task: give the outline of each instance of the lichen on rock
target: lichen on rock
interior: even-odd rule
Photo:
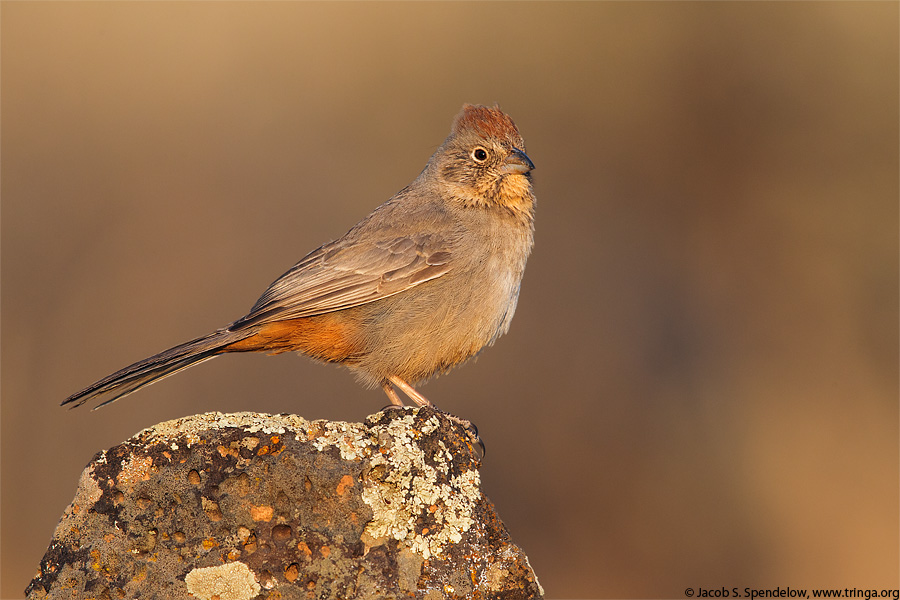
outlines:
[[[246,564],[239,562],[232,562],[218,566],[192,569],[184,578],[188,593],[201,600],[250,600],[260,593],[261,587]]]
[[[98,455],[84,471],[74,500],[61,519],[38,573],[27,590],[28,598],[140,597],[145,598],[255,598],[471,597],[536,598],[543,594],[522,550],[512,544],[491,503],[480,493],[479,458],[466,431],[440,411],[407,408],[374,414],[363,423],[311,421],[292,415],[206,413],[159,424]]]
[[[374,518],[366,525],[365,533],[374,540],[387,537],[406,542],[412,550],[427,558],[440,553],[446,544],[459,542],[474,522],[472,512],[480,496],[480,477],[475,467],[455,475],[451,474],[453,457],[442,441],[437,439],[439,451],[426,456],[414,436],[431,434],[439,428],[438,416],[432,416],[418,429],[414,428],[415,415],[407,415],[375,430],[379,433],[385,433],[390,442],[385,445],[386,451],[377,453],[370,457],[371,472],[379,475],[367,477],[362,493],[363,500],[372,508]],[[417,529],[416,523],[426,521],[432,525]]]

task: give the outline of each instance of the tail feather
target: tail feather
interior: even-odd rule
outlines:
[[[224,352],[224,347],[251,335],[252,331],[231,331],[227,329],[220,329],[208,335],[174,347],[126,367],[96,382],[65,400],[62,405],[72,404],[72,408],[80,406],[90,400],[109,394],[114,394],[93,408],[95,410],[177,372],[213,358]]]

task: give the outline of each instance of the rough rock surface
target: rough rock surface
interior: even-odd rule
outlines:
[[[162,423],[97,456],[83,472],[74,501],[65,511],[37,573],[26,592],[29,598],[189,598],[239,600],[254,598],[504,598],[540,598],[543,594],[523,551],[513,544],[492,505],[479,490],[478,455],[461,426],[434,410],[408,408],[377,413],[362,423],[310,421],[291,415],[209,413]]]

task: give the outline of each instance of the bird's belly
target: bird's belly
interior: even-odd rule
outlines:
[[[472,357],[506,331],[515,308],[519,281],[511,275],[498,277],[495,273],[489,277],[472,274],[468,276],[451,274],[423,284],[405,292],[364,306],[362,322],[368,347],[379,349],[368,353],[353,366],[364,381],[373,385],[392,374],[413,383],[446,371]]]

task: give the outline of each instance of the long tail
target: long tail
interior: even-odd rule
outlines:
[[[73,408],[106,394],[114,394],[94,408],[95,410],[177,372],[215,357],[224,352],[224,348],[228,345],[252,335],[252,330],[231,331],[226,328],[169,349],[124,368],[100,380],[65,400],[62,405],[73,403]]]

